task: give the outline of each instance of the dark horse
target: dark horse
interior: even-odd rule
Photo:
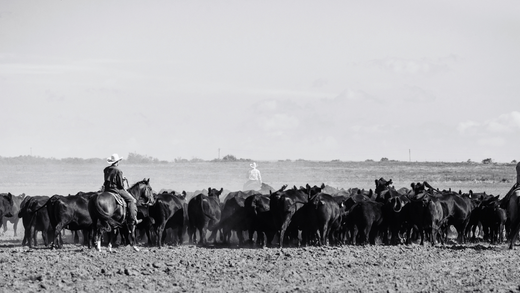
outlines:
[[[506,231],[508,231],[508,238],[510,242],[509,249],[513,249],[514,244],[518,238],[518,234],[520,230],[520,187],[518,183],[513,185],[511,189],[504,197],[501,201],[501,208],[505,209],[507,214]]]
[[[93,223],[94,231],[94,242],[98,251],[101,251],[101,233],[108,232],[108,248],[111,252],[113,238],[112,234],[113,229],[121,228],[128,232],[130,245],[137,251],[139,250],[135,245],[135,223],[128,224],[125,216],[127,212],[121,205],[117,203],[113,194],[109,192],[103,191],[93,197],[89,204],[89,208]],[[127,190],[137,201],[137,205],[149,205],[153,204],[153,194],[151,186],[149,184],[149,179],[144,179],[136,183]]]

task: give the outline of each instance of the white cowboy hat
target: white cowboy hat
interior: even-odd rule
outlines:
[[[117,153],[114,154],[110,156],[112,157],[107,158],[107,163],[109,164],[113,164],[122,160],[124,158],[120,157]]]
[[[256,168],[257,166],[256,162],[254,162],[250,164],[251,169],[252,168]]]

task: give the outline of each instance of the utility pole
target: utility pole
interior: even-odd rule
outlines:
[[[218,160],[220,160],[220,148],[218,148]]]
[[[409,149],[409,162],[411,162],[411,149]]]

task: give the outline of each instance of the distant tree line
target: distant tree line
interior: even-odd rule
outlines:
[[[88,159],[73,157],[75,158],[64,158],[60,159],[52,158],[46,158],[37,156],[23,155],[24,156],[10,157],[4,157],[0,156],[0,165],[17,164],[79,164],[95,164],[106,163],[106,158],[88,158]],[[128,157],[124,157],[126,162],[132,164],[157,164],[180,163],[212,162],[252,162],[252,159],[244,158],[238,158],[230,153],[222,158],[217,158],[209,161],[198,158],[186,159],[180,157],[176,158],[172,161],[161,160],[147,155],[143,155],[136,153],[129,153]],[[397,160],[391,160],[383,156],[378,162],[387,163],[400,162]],[[482,164],[497,164],[490,158],[486,158],[481,161]],[[312,160],[298,159],[293,162],[303,162],[310,161]],[[278,162],[292,162],[294,160],[286,159],[284,160],[278,160]],[[337,159],[329,161],[333,163],[342,162],[342,160]],[[470,159],[465,162],[471,164],[476,164]],[[371,163],[376,161],[368,159],[364,162]],[[510,164],[517,164],[517,160],[512,160]]]

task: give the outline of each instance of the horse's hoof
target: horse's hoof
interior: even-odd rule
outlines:
[[[138,247],[136,246],[132,246],[135,251],[138,252],[140,251]]]

